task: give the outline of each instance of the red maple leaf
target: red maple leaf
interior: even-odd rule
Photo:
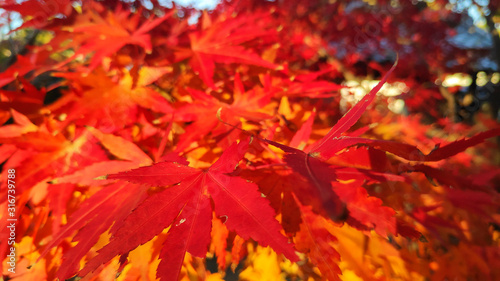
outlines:
[[[149,19],[139,26],[140,13],[133,13],[123,9],[121,5],[118,5],[113,13],[109,13],[104,17],[96,12],[104,9],[97,3],[91,3],[93,10],[88,13],[86,21],[67,27],[73,34],[73,42],[68,46],[73,47],[77,50],[74,55],[66,60],[66,63],[82,55],[86,56],[94,51],[89,68],[91,70],[98,66],[104,58],[114,54],[127,44],[137,45],[143,47],[146,53],[151,53],[152,49],[151,36],[148,32],[170,17],[173,11],[155,19]]]
[[[160,254],[161,261],[157,270],[157,277],[175,281],[181,269],[186,251],[197,257],[205,257],[210,241],[210,234],[212,219],[211,199],[217,216],[226,218],[225,226],[245,239],[251,238],[262,245],[271,247],[277,252],[283,254],[292,261],[298,260],[293,247],[281,233],[281,227],[274,217],[274,211],[260,193],[256,185],[241,178],[227,175],[233,171],[248,148],[249,141],[232,144],[211,167],[205,170],[200,170],[173,162],[163,162],[122,173],[109,175],[107,179],[119,179],[151,186],[170,186],[146,199],[126,218],[109,243],[79,272],[79,276],[84,276],[117,255],[122,255],[153,238],[170,225],[168,235]]]
[[[332,281],[339,280],[341,279],[337,276],[342,273],[337,263],[340,261],[340,254],[335,249],[332,244],[336,243],[337,239],[329,230],[325,225],[330,224],[324,218],[315,214],[307,207],[299,205],[302,221],[300,229],[296,237],[296,246],[299,251],[309,254],[311,260],[317,265],[323,276]]]
[[[32,27],[36,28],[40,28],[44,27],[47,23],[54,19],[56,15],[69,15],[72,11],[71,1],[67,0],[49,1],[36,1],[38,0],[25,1],[1,0],[0,5],[3,9],[11,11],[17,11],[26,18],[22,26],[23,28]]]
[[[239,75],[237,72],[234,81],[233,102],[230,104],[220,101],[216,98],[201,91],[193,89],[187,89],[194,101],[176,110],[175,119],[187,122],[194,121],[186,129],[185,133],[181,135],[176,151],[182,151],[195,141],[210,133],[214,137],[226,134],[232,129],[218,121],[222,117],[226,122],[234,126],[240,125],[240,118],[257,122],[270,118],[271,116],[259,111],[263,107],[270,102],[273,93],[264,92],[261,88],[257,87],[249,91],[245,91]]]
[[[190,64],[194,71],[200,75],[200,77],[206,85],[213,89],[217,88],[213,81],[215,62],[222,63],[241,63],[275,69],[279,66],[263,59],[253,51],[246,49],[242,44],[261,37],[271,35],[275,32],[260,23],[270,16],[264,14],[248,15],[244,17],[232,18],[225,14],[221,16],[213,24],[206,13],[204,14],[202,21],[204,25],[202,31],[191,33],[189,36],[191,44],[191,48],[179,48],[176,53],[177,60],[182,60],[186,58],[190,58]]]
[[[334,155],[331,151],[340,136],[355,124],[387,79],[390,74],[394,69],[397,63],[396,63],[382,79],[378,85],[374,88],[348,112],[347,112],[329,132],[326,136],[306,150],[307,152],[268,140],[266,142],[283,150],[286,154],[283,160],[289,167],[306,179],[305,185],[297,185],[296,191],[308,196],[297,196],[306,204],[317,206],[321,206],[323,210],[315,208],[316,212],[325,212],[332,219],[337,221],[346,219],[347,210],[338,193],[343,193],[342,189],[335,191],[332,187],[332,182],[337,181],[336,169],[323,161]],[[384,234],[386,229],[394,233],[396,227],[394,219],[391,219],[393,212],[388,211],[383,213],[389,216],[384,218],[393,222],[393,225],[384,225],[384,228],[379,228],[380,233]],[[359,216],[363,225],[377,225],[377,223],[370,223],[365,220],[367,216]],[[354,200],[360,200],[358,196],[341,196],[348,202]],[[301,127],[300,134],[304,133]],[[365,174],[362,178],[368,178]],[[378,206],[378,203],[371,206]],[[294,139],[294,143],[298,142]]]

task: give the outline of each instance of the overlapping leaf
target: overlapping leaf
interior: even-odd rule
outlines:
[[[395,68],[395,64],[378,85],[347,113],[338,122],[330,131],[329,133],[309,149],[309,153],[271,141],[265,140],[266,142],[283,150],[286,154],[283,160],[292,169],[307,179],[308,185],[302,190],[296,190],[302,193],[308,194],[313,194],[312,199],[321,203],[312,205],[320,205],[329,217],[334,220],[346,220],[348,213],[345,204],[354,203],[354,198],[350,196],[343,196],[345,203],[338,197],[344,191],[332,189],[331,183],[337,180],[336,170],[316,157],[318,156],[327,160],[330,147],[334,145],[336,138],[355,124],[370,102],[374,99],[376,94],[386,80],[388,76]],[[369,218],[360,216],[356,213],[350,214],[365,224],[372,220],[372,226],[379,224],[373,221],[384,220],[392,221],[392,226],[389,227],[391,233],[395,233],[396,223],[395,219],[391,218],[395,212],[386,212],[380,217],[373,217]],[[380,233],[385,233],[386,229],[379,229]],[[316,209],[316,213],[323,211]],[[305,203],[311,204],[311,202],[303,202]],[[299,195],[298,198],[304,198]]]
[[[231,105],[220,101],[214,97],[198,90],[192,89],[187,89],[193,99],[193,103],[189,104],[178,109],[176,112],[175,118],[184,122],[195,121],[186,128],[186,132],[181,136],[177,147],[177,151],[182,151],[193,142],[210,133],[214,138],[227,133],[232,129],[219,122],[219,118],[223,117],[224,121],[235,126],[241,122],[239,118],[244,118],[248,120],[258,122],[270,118],[270,115],[259,111],[270,102],[273,93],[264,93],[263,90],[257,87],[249,91],[245,91],[240,79],[240,75],[236,73],[234,82],[233,101]]]

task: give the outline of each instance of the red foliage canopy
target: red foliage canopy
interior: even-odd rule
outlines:
[[[156,0],[143,7],[139,1],[4,1],[0,1],[3,10],[19,12],[24,17],[23,28],[37,28],[34,41],[26,45],[0,77],[0,161],[4,165],[0,177],[0,250],[2,274],[11,280],[65,280],[77,276],[92,280],[221,280],[233,274],[244,280],[315,279],[337,280],[358,277],[364,280],[500,280],[498,153],[489,139],[500,135],[500,126],[493,120],[481,117],[475,126],[456,124],[441,116],[433,98],[440,88],[433,82],[444,74],[464,69],[446,62],[470,60],[466,54],[444,40],[459,20],[455,13],[410,4],[380,1],[374,6],[361,1],[252,1],[222,2],[215,10],[200,12],[193,9],[161,6]],[[405,97],[411,113],[424,108],[438,121],[433,126],[421,123],[421,113],[401,117],[386,108],[393,100],[377,94],[397,82],[407,86]],[[347,82],[377,79],[356,103]],[[424,37],[431,27],[436,32]],[[16,230],[6,231],[13,222]]]

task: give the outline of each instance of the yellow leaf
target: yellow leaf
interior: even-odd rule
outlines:
[[[258,246],[255,252],[251,253],[248,258],[252,263],[251,265],[241,272],[239,276],[241,280],[251,280],[270,281],[285,280],[281,273],[281,269],[279,263],[277,259],[277,254],[268,247],[264,248]]]

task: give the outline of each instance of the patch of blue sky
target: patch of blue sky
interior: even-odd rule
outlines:
[[[221,2],[218,0],[173,0],[175,1],[169,0],[159,0],[159,4],[166,6],[171,6],[171,3],[174,2],[178,5],[186,7],[192,7],[201,10],[212,10]]]

